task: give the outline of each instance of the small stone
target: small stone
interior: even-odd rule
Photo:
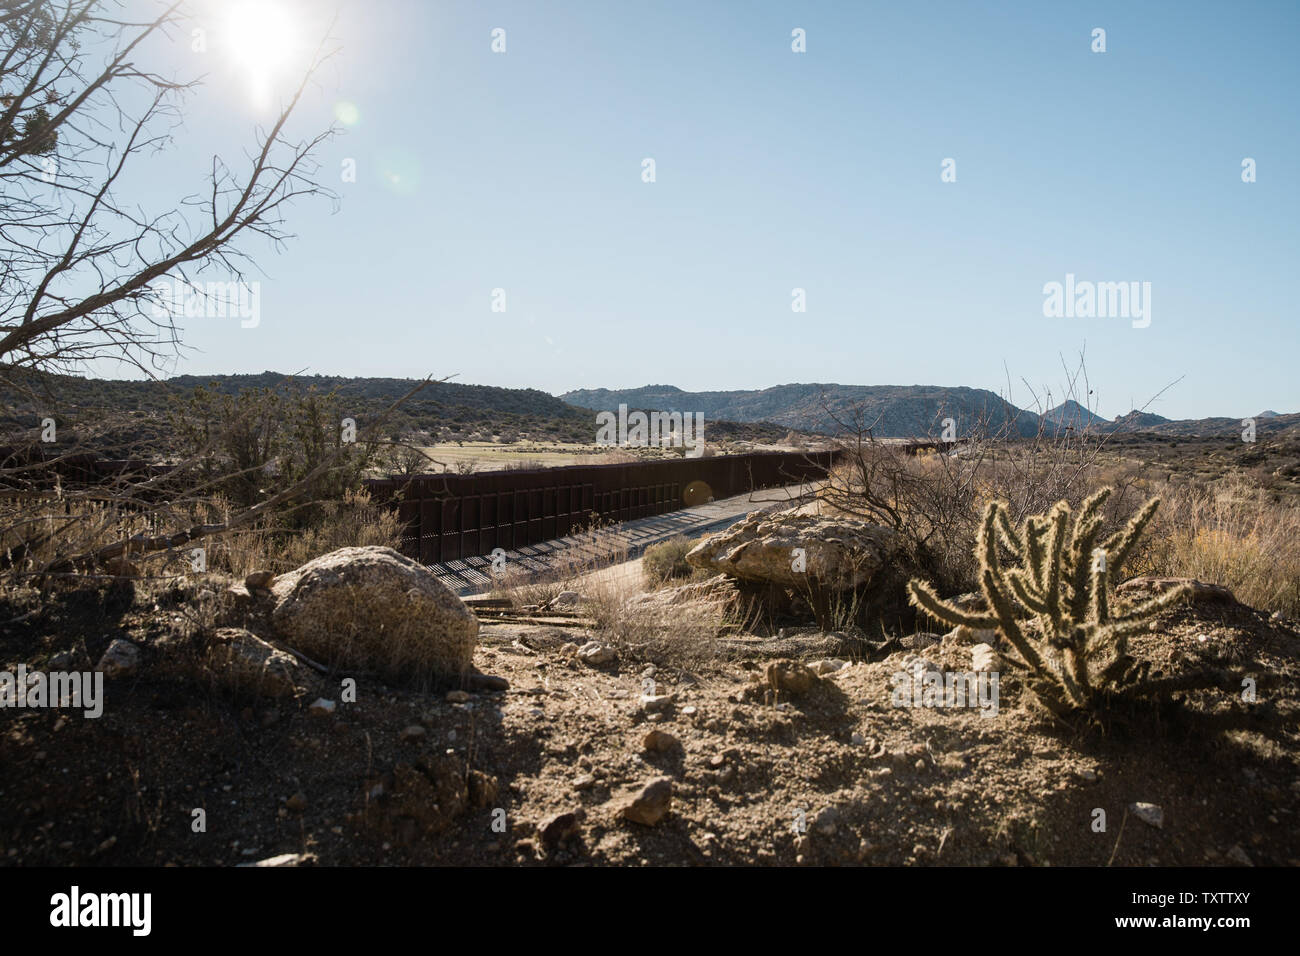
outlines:
[[[471,671],[464,679],[471,690],[491,693],[509,690],[510,685],[508,680],[502,676],[484,674],[476,671]]]
[[[565,590],[556,595],[546,606],[547,609],[554,609],[571,607],[575,607],[583,602],[583,597],[578,592],[571,590]]]
[[[778,692],[783,691],[792,695],[800,695],[810,690],[819,679],[815,673],[803,664],[792,660],[779,660],[768,664],[766,671],[767,685]]]
[[[300,813],[305,811],[307,807],[307,800],[305,796],[302,792],[298,792],[289,797],[286,803],[286,808],[295,813]]]
[[[719,768],[725,765],[726,761],[726,756],[722,754],[715,754],[710,758],[709,763],[711,767]]]
[[[973,629],[965,625],[959,625],[943,637],[943,641],[952,644],[995,644],[997,633],[995,629]]]
[[[337,705],[335,701],[323,698],[319,698],[309,706],[308,711],[310,715],[320,717],[332,715],[335,711]]]
[[[850,741],[853,746],[863,746],[866,742],[866,738],[860,733],[854,732],[851,736]]]
[[[575,790],[581,791],[585,791],[594,787],[596,781],[594,776],[590,774],[584,774],[575,779],[573,785]]]
[[[663,712],[672,708],[675,701],[675,693],[660,695],[654,695],[642,694],[639,700],[641,711],[648,713]]]
[[[689,717],[694,716],[697,712],[697,708],[693,705],[686,705],[681,709],[681,713],[685,716]]]
[[[239,867],[294,867],[312,863],[316,859],[314,855],[310,854],[288,853],[254,862],[239,864]],[[243,855],[251,855],[246,849]],[[253,848],[252,853],[259,852]]]
[[[463,690],[450,690],[445,696],[446,701],[453,703],[468,703],[471,699],[471,695],[467,692]]]
[[[987,643],[977,643],[972,648],[971,654],[972,660],[972,670],[976,672],[990,672],[997,671],[999,665],[997,652]]]
[[[1234,844],[1229,850],[1226,855],[1228,860],[1239,865],[1244,866],[1253,867],[1253,862],[1241,846]]]
[[[99,855],[113,848],[117,842],[117,836],[114,835],[107,838],[98,845],[94,851],[94,855]]]
[[[119,638],[113,640],[103,654],[95,670],[102,671],[109,680],[133,675],[137,671],[139,664],[139,648],[131,642],[124,639]]]
[[[823,659],[814,662],[809,665],[810,669],[819,676],[823,676],[840,671],[846,666],[846,662],[838,659]]]
[[[414,724],[406,727],[399,733],[399,739],[403,742],[409,743],[421,740],[426,736],[426,730],[422,725]]]
[[[275,577],[274,572],[266,570],[256,570],[245,576],[244,583],[245,588],[251,592],[255,590],[265,590],[270,588]]]
[[[826,836],[834,835],[840,823],[840,813],[836,807],[830,806],[820,811],[814,819],[813,826],[814,831]]]
[[[662,753],[677,749],[680,745],[679,741],[672,735],[656,729],[647,733],[643,739],[643,750]]]
[[[1079,772],[1079,776],[1086,782],[1092,783],[1097,781],[1098,776],[1095,770],[1089,769],[1084,769]]]
[[[619,808],[619,815],[632,822],[647,826],[654,826],[665,816],[670,808],[672,799],[672,780],[668,777],[658,777],[648,782],[636,793],[623,801]]]
[[[1130,806],[1130,810],[1136,817],[1154,828],[1163,828],[1163,809],[1159,806],[1151,803],[1135,802]]]
[[[576,653],[578,660],[590,666],[602,666],[614,662],[617,658],[617,652],[613,647],[596,641],[591,641],[579,648]]]
[[[538,832],[542,845],[549,851],[553,851],[579,832],[579,826],[581,811],[569,811],[556,814],[545,821],[539,826]]]
[[[71,668],[75,661],[75,653],[70,650],[65,650],[52,655],[49,659],[49,668],[52,670],[66,670]]]

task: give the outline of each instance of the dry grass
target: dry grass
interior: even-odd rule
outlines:
[[[170,580],[193,572],[191,551],[202,547],[205,571],[229,574],[238,579],[255,570],[289,571],[315,557],[343,547],[375,545],[398,548],[401,526],[396,511],[372,502],[365,490],[347,493],[342,501],[319,503],[321,517],[309,528],[299,531],[263,525],[210,535],[171,551],[128,555],[142,577]],[[22,558],[9,568],[12,577],[31,575],[60,555],[89,552],[133,535],[156,535],[228,519],[231,506],[223,499],[188,502],[184,506],[144,510],[113,501],[77,498],[59,499],[31,496],[7,499],[0,515],[0,551],[25,547]]]
[[[499,578],[491,593],[491,597],[509,600],[515,607],[540,606],[548,603],[563,591],[570,590],[585,593],[589,575],[625,563],[628,558],[626,545],[617,537],[597,524],[592,524],[577,534],[577,544],[548,557],[548,569],[541,573],[530,572],[525,569],[507,569]]]
[[[701,600],[655,609],[630,606],[628,602],[643,591],[634,577],[602,576],[593,580],[588,592],[588,605],[597,638],[616,647],[625,658],[676,667],[696,667],[709,662],[716,662],[725,656],[717,641],[719,637],[736,629],[739,624],[736,614],[719,603]]]
[[[395,511],[372,501],[367,492],[360,490],[345,494],[343,500],[323,503],[321,518],[303,531],[258,528],[245,532],[234,532],[214,539],[210,547],[210,563],[240,578],[255,570],[269,570],[279,573],[291,570],[317,557],[345,547],[381,546],[399,549],[402,526]]]
[[[616,647],[625,658],[672,666],[689,666],[720,658],[716,638],[738,626],[734,613],[706,600],[657,609],[629,606],[629,601],[646,590],[641,574],[620,574],[613,570],[628,561],[626,545],[597,526],[583,532],[578,546],[551,558],[551,570],[541,575],[505,575],[493,591],[492,597],[509,599],[515,607],[543,606],[564,590],[573,590],[583,596],[582,612],[590,618],[593,638]]]
[[[1191,577],[1229,587],[1239,601],[1252,607],[1300,618],[1300,511],[1236,473],[1210,485],[1168,484],[1162,489],[1164,501],[1156,533],[1158,540],[1149,558],[1154,570],[1170,575]]]

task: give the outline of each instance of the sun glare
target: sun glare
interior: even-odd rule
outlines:
[[[270,0],[244,0],[225,7],[225,44],[236,66],[246,79],[254,105],[259,108],[269,107],[273,99],[275,81],[293,59],[301,41],[301,28],[284,4]]]

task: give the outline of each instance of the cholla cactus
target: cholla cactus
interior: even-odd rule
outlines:
[[[940,599],[929,584],[915,579],[908,583],[911,603],[946,624],[998,630],[1018,658],[1010,661],[1025,671],[1028,687],[1051,712],[1059,714],[1095,707],[1102,694],[1139,690],[1144,675],[1127,653],[1128,636],[1147,629],[1155,615],[1188,595],[1185,584],[1129,608],[1114,608],[1110,587],[1159,505],[1159,499],[1149,500],[1124,528],[1099,542],[1103,520],[1099,512],[1113,490],[1106,487],[1089,498],[1074,518],[1066,501],[1058,502],[1047,516],[1031,516],[1017,529],[1012,525],[1001,502],[991,502],[985,510],[976,546],[981,588],[989,611],[972,613]],[[999,543],[1018,565],[1003,565]]]

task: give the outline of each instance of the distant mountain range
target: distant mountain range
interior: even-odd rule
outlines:
[[[689,392],[667,385],[613,391],[605,389],[572,391],[559,396],[566,402],[599,411],[616,410],[619,404],[646,410],[700,412],[706,420],[767,421],[805,432],[835,433],[861,426],[879,437],[914,437],[941,433],[944,418],[953,418],[960,434],[979,418],[986,417],[994,428],[1008,424],[1021,435],[1035,434],[1038,417],[1021,411],[988,390],[960,387],[922,386],[850,386],[830,384],[789,384],[758,390],[703,392]]]
[[[854,428],[859,421],[878,437],[918,438],[942,433],[944,417],[955,419],[959,435],[973,422],[985,417],[994,430],[1006,423],[1016,433],[1026,436],[1036,434],[1042,422],[1051,431],[1067,428],[1080,431],[1160,434],[1191,437],[1241,433],[1242,418],[1222,417],[1193,420],[1173,420],[1152,413],[1135,410],[1109,421],[1071,399],[1041,414],[1016,407],[990,391],[965,387],[929,386],[861,386],[815,383],[780,385],[758,390],[687,392],[670,385],[651,385],[633,389],[580,389],[559,395],[563,401],[596,411],[615,410],[622,403],[633,409],[704,413],[705,419],[727,419],[739,422],[766,421],[801,431],[831,434]],[[1282,414],[1269,410],[1255,416],[1257,431],[1271,432],[1300,426],[1300,414]]]

